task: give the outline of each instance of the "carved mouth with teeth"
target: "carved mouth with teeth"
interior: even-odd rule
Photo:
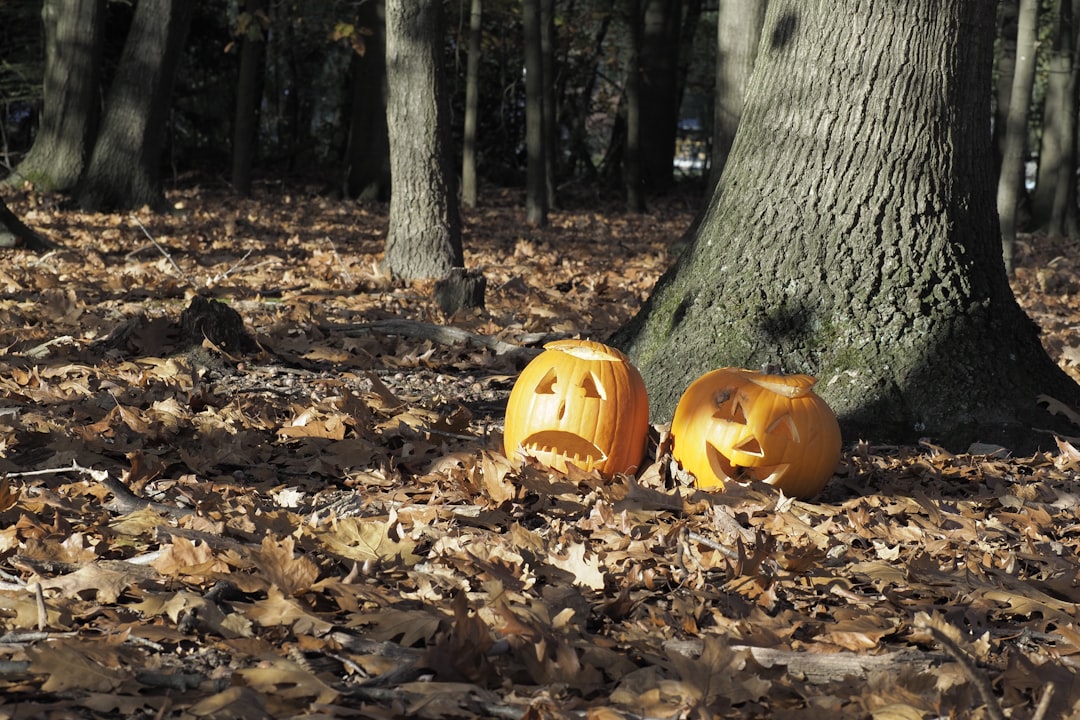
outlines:
[[[539,459],[545,464],[565,472],[567,462],[571,462],[575,465],[589,471],[607,461],[607,454],[594,444],[583,438],[570,432],[554,430],[547,430],[534,433],[526,437],[520,446],[524,452]]]

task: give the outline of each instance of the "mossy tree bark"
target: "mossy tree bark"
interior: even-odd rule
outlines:
[[[45,64],[41,121],[31,150],[15,169],[8,181],[12,186],[27,181],[42,191],[67,191],[75,186],[86,164],[98,129],[101,62],[104,34],[105,0],[46,0],[41,8],[45,35]]]
[[[1067,403],[1080,402],[1080,389],[1045,355],[1036,328],[1015,302],[1003,266],[988,142],[993,16],[983,4],[951,0],[843,0],[837,4],[775,0],[770,3],[742,120],[722,177],[681,259],[661,280],[641,312],[611,340],[635,359],[647,381],[655,420],[670,420],[680,393],[694,378],[715,367],[775,365],[821,378],[818,389],[839,416],[847,440],[911,442],[927,436],[961,450],[971,441],[999,442],[1017,450],[1054,440],[1032,428],[1053,427],[1054,419],[1036,403],[1041,392]]]
[[[87,168],[74,193],[76,201],[83,209],[91,211],[114,211],[135,209],[145,206],[162,211],[166,206],[161,177],[162,154],[169,125],[170,101],[175,78],[192,18],[194,4],[185,0],[142,0],[137,5],[117,70],[106,99],[104,114]]]

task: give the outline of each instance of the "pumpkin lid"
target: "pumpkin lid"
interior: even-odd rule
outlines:
[[[598,342],[582,339],[563,339],[549,342],[544,345],[545,350],[554,350],[564,352],[582,360],[593,361],[629,362],[629,358],[621,351]]]

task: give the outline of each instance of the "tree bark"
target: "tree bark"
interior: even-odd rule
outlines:
[[[351,82],[349,132],[346,152],[347,160],[346,195],[364,201],[386,200],[390,195],[391,175],[387,115],[385,8],[384,0],[375,0],[359,5],[358,25],[372,33],[364,38],[364,54],[354,53],[351,60],[350,74]]]
[[[717,17],[717,37],[716,70],[714,96],[714,121],[710,178],[710,186],[715,186],[725,165],[742,113],[746,91],[757,53],[767,0],[737,0],[719,3]]]
[[[1017,51],[1013,82],[1006,122],[1002,160],[997,189],[997,206],[1000,222],[1002,249],[1006,271],[1012,273],[1014,249],[1017,229],[1017,212],[1020,199],[1025,190],[1025,155],[1028,127],[1028,117],[1035,72],[1039,0],[1020,0],[1017,33]]]
[[[105,6],[104,0],[45,0],[42,11],[45,34],[45,66],[43,88],[43,103],[38,132],[30,151],[14,170],[9,182],[14,184],[27,181],[42,191],[66,191],[74,188],[84,168],[97,132],[100,115],[98,94],[100,82]]]
[[[463,142],[462,202],[469,207],[476,207],[478,197],[476,162],[476,152],[479,91],[479,65],[481,49],[482,14],[482,0],[471,0],[467,64],[466,73],[466,90],[464,119]]]
[[[549,210],[557,207],[557,158],[559,154],[559,135],[557,125],[557,105],[555,85],[555,61],[556,43],[555,4],[554,0],[540,0],[540,35],[542,75],[542,124],[546,205]]]
[[[1056,12],[1053,43],[1050,52],[1037,181],[1031,197],[1032,214],[1036,226],[1044,228],[1049,235],[1077,237],[1080,233],[1080,225],[1078,221],[1076,169],[1077,165],[1076,139],[1080,66],[1077,62],[1078,40],[1077,32],[1080,27],[1077,22],[1080,0],[1059,0]]]
[[[232,186],[237,193],[246,196],[251,194],[252,176],[259,135],[259,110],[263,88],[263,75],[266,45],[266,32],[268,25],[267,0],[246,0],[239,30],[241,34],[240,64],[237,85],[232,154]]]
[[[998,177],[1004,152],[1007,122],[1007,117],[1015,72],[1017,46],[1018,0],[997,0],[997,51],[994,56],[996,80],[994,99],[994,120],[992,130],[994,153],[994,177]]]
[[[627,212],[642,213],[646,210],[642,165],[642,137],[641,44],[642,40],[641,21],[641,0],[627,0],[625,6],[626,20],[629,33],[629,48],[625,86],[626,128],[626,143],[623,166],[626,206]]]
[[[463,266],[460,219],[449,150],[449,123],[442,55],[442,5],[438,0],[386,0],[387,121],[388,125],[392,184],[385,263],[392,275],[408,280],[445,277],[452,267]]]
[[[987,140],[993,19],[980,4],[957,0],[857,0],[812,4],[788,0],[771,0],[766,17],[763,40],[728,163],[688,249],[660,281],[641,312],[611,340],[637,361],[649,389],[655,421],[670,419],[681,390],[706,371],[726,364],[754,368],[767,364],[820,377],[818,390],[838,414],[846,438],[907,443],[927,436],[958,450],[975,440],[997,442],[1017,451],[1054,440],[1035,428],[1062,427],[1035,400],[1042,392],[1070,405],[1080,403],[1080,389],[1045,355],[1036,328],[1015,302],[1003,267]]]
[[[542,56],[540,0],[522,0],[526,81],[526,142],[527,164],[526,199],[526,220],[531,226],[541,227],[547,225],[547,187],[543,124],[543,60]]]
[[[164,208],[164,196],[161,183],[161,156],[168,120],[173,81],[192,17],[193,5],[189,0],[139,0],[116,74],[108,93],[101,129],[94,146],[87,170],[76,191],[76,202],[87,211],[125,210],[148,206],[158,210]]]
[[[649,192],[665,192],[673,184],[673,167],[681,91],[679,84],[679,43],[683,0],[644,0],[641,36],[641,136],[648,139],[641,147],[643,183]]]

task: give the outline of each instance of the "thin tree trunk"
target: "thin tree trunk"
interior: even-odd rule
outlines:
[[[477,203],[477,171],[476,152],[479,88],[479,65],[481,49],[482,14],[482,0],[471,0],[468,51],[466,74],[466,88],[463,145],[462,202],[469,207],[475,207]]]
[[[526,147],[527,155],[526,220],[530,225],[541,227],[547,225],[547,188],[543,125],[543,59],[542,54],[540,0],[523,0],[523,18],[526,79]]]
[[[1077,92],[1078,67],[1076,62],[1077,42],[1077,28],[1073,5],[1080,5],[1076,0],[1057,0],[1053,45],[1050,51],[1037,180],[1035,189],[1031,196],[1031,205],[1034,224],[1045,229],[1049,235],[1074,235],[1077,230],[1076,172]]]
[[[1020,0],[1017,36],[1017,54],[1014,78],[1006,121],[1006,134],[997,192],[997,206],[1000,219],[1002,248],[1006,271],[1011,273],[1013,268],[1015,242],[1017,230],[1017,213],[1020,199],[1024,190],[1025,172],[1024,168],[1029,108],[1034,78],[1039,0]]]
[[[625,10],[630,39],[625,88],[626,118],[626,143],[624,159],[624,179],[626,206],[629,212],[640,213],[646,210],[642,168],[641,67],[641,0],[627,0]]]
[[[235,191],[242,195],[249,195],[252,187],[252,174],[258,141],[259,121],[259,108],[262,96],[267,24],[267,0],[246,0],[240,31],[242,35],[233,138],[232,169],[232,184]]]
[[[556,47],[555,0],[540,0],[541,29],[540,33],[543,75],[543,132],[546,204],[549,209],[557,208],[557,188],[556,161],[559,151],[557,124],[557,105],[555,88],[556,68],[555,51]]]
[[[346,195],[364,202],[389,199],[390,193],[390,156],[387,121],[386,80],[385,5],[383,0],[370,0],[359,5],[357,24],[371,34],[364,36],[364,54],[354,52],[350,64],[349,132],[346,148]]]

